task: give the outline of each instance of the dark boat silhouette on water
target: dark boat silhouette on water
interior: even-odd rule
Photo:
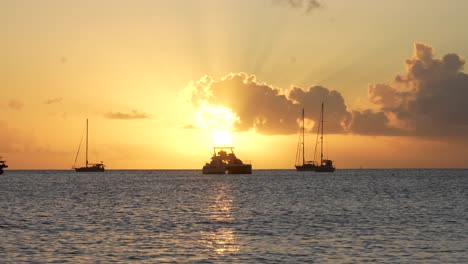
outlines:
[[[305,128],[304,113],[304,109],[302,109],[302,120],[300,136],[301,137],[298,144],[296,155],[296,164],[295,166],[297,171],[314,171],[316,167],[316,165],[315,161],[306,161],[305,156]],[[300,158],[302,162],[300,164]]]
[[[233,151],[234,147],[213,147],[213,155],[211,158],[211,162],[207,163],[203,166],[202,173],[205,174],[252,174],[252,165],[243,163],[241,160],[236,157]],[[230,149],[230,153],[226,152]]]
[[[334,172],[335,168],[333,165],[333,161],[329,159],[324,159],[323,150],[324,128],[324,104],[322,101],[321,108],[320,120],[317,132],[317,137],[315,147],[315,153],[317,152],[317,147],[319,140],[319,134],[320,136],[320,163],[316,163],[315,161],[306,161],[305,158],[305,151],[304,136],[305,132],[304,117],[304,108],[302,114],[302,124],[301,129],[302,135],[302,139],[298,145],[298,149],[296,155],[296,164],[295,166],[297,171],[304,171],[327,172]],[[298,164],[298,159],[299,160],[302,155],[302,164]],[[313,159],[315,160],[315,154]],[[300,151],[302,147],[302,152]]]
[[[3,174],[4,172],[3,168],[4,169],[5,168],[9,168],[7,167],[9,166],[4,163],[7,161],[1,160],[1,156],[0,158],[0,174]]]
[[[80,143],[75,160],[75,162],[73,166],[73,170],[74,168],[76,172],[104,172],[105,168],[104,169],[105,166],[102,161],[99,163],[89,163],[88,160],[88,119],[86,119],[86,162],[85,167],[75,167],[76,162],[78,157],[81,145],[81,140]]]

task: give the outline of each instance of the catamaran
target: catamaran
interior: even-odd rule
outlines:
[[[81,140],[80,142],[73,167],[73,170],[74,168],[76,172],[104,172],[104,168],[105,166],[102,161],[99,163],[89,163],[88,160],[88,119],[86,119],[86,162],[85,167],[81,167],[77,168],[75,166],[79,153],[81,145]]]
[[[205,174],[252,174],[252,165],[243,163],[241,160],[236,157],[233,151],[234,147],[213,147],[213,155],[211,158],[211,162],[207,163],[203,166],[202,173]],[[228,154],[227,150],[231,151]]]

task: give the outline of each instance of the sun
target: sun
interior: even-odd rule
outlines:
[[[212,136],[213,146],[223,147],[232,145],[232,135],[231,131],[234,131],[234,124],[239,121],[239,117],[232,110],[228,108],[217,106],[203,104],[194,112],[192,124],[197,128],[205,129],[210,132]]]
[[[214,146],[230,146],[232,138],[232,136],[230,132],[226,130],[215,130],[213,133],[213,142]]]
[[[200,128],[204,128],[220,130],[226,131],[232,129],[235,122],[239,120],[239,117],[228,108],[218,106],[206,105],[202,105],[196,110],[194,114],[193,119],[194,126]]]

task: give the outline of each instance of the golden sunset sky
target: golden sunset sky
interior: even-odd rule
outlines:
[[[358,0],[169,0],[125,1],[0,0],[0,154],[12,169],[71,169],[87,118],[90,124],[89,141],[90,162],[103,160],[108,169],[199,169],[210,158],[214,144],[233,145],[239,158],[251,161],[254,169],[294,168],[301,108],[305,109],[309,133],[305,147],[312,149],[321,102],[325,101],[325,152],[338,168],[419,168],[468,167],[468,76],[463,69],[468,51],[468,31],[465,24],[468,1],[397,0],[393,1]]]

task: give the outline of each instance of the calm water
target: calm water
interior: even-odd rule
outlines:
[[[202,176],[199,171],[108,171],[103,174],[80,174],[70,171],[7,171],[0,178],[0,262],[55,262],[88,263],[92,262],[203,263],[362,263],[367,262],[390,263],[468,263],[468,170],[340,170],[332,174],[299,173],[287,170],[265,170],[249,175]]]

